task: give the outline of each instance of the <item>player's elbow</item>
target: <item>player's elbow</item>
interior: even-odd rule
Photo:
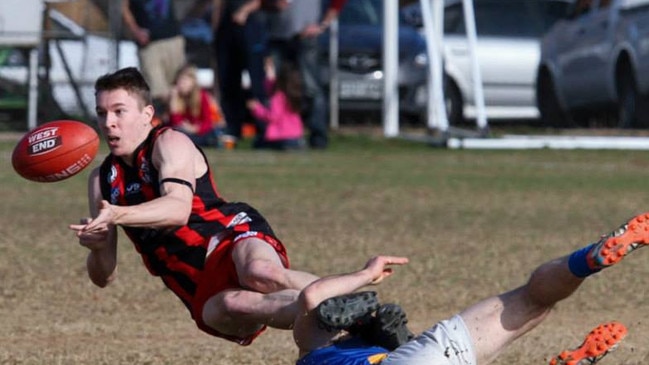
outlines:
[[[104,288],[108,286],[110,282],[109,280],[96,278],[91,277],[91,280],[93,284],[100,288]]]
[[[167,225],[170,226],[183,226],[188,224],[190,219],[191,213],[191,207],[188,209],[180,209],[176,210],[173,214],[168,217],[168,220]]]
[[[107,275],[100,275],[94,274],[90,271],[89,275],[91,282],[95,285],[100,288],[104,288],[106,287],[115,280],[116,274],[114,271],[111,275],[105,276]]]
[[[117,275],[117,265],[114,257],[99,256],[93,252],[91,252],[87,259],[87,272],[90,279],[93,284],[101,288],[108,286],[113,281],[114,281]]]
[[[311,284],[302,290],[298,298],[298,304],[307,311],[313,310],[326,298],[322,298],[318,289],[317,285]]]
[[[171,199],[172,204],[167,206],[165,209],[163,224],[161,225],[171,227],[178,226],[182,226],[187,225],[191,217],[193,201],[192,203],[192,196],[179,198],[174,196]]]

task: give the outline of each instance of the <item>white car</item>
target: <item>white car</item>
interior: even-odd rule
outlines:
[[[557,127],[588,126],[593,116],[613,114],[614,118],[599,118],[610,126],[622,128],[645,127],[649,124],[649,106],[645,96],[649,93],[649,0],[576,0],[573,8],[543,38],[541,59],[538,75],[538,103],[543,123]]]
[[[476,53],[482,79],[487,117],[491,119],[535,119],[539,116],[535,96],[535,79],[540,56],[540,38],[567,10],[570,4],[569,0],[473,0],[478,37]],[[446,79],[445,95],[450,125],[457,124],[466,119],[472,119],[477,117],[469,44],[467,37],[462,0],[446,0],[444,23],[443,60]],[[421,15],[418,4],[413,4],[411,9],[403,9],[406,19],[421,25]]]

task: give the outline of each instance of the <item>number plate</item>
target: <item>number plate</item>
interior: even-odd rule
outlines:
[[[383,86],[381,82],[377,81],[349,81],[341,80],[339,97],[342,99],[366,99],[377,100],[382,98],[382,90]]]

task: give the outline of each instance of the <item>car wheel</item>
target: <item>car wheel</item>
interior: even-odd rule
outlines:
[[[647,114],[642,112],[641,107],[643,103],[638,92],[633,75],[633,74],[628,67],[620,71],[618,78],[618,93],[617,114],[618,118],[617,125],[618,128],[631,128],[638,127],[642,125],[646,125]]]
[[[568,125],[570,127],[589,127],[591,118],[592,117],[591,113],[585,110],[577,110],[579,111],[574,111],[570,113],[570,119]]]
[[[463,101],[461,93],[456,84],[447,76],[445,76],[444,83],[445,83],[444,92],[445,107],[448,123],[452,126],[458,126],[464,122],[463,107]],[[420,122],[427,125],[428,117],[427,110],[419,115]]]
[[[444,82],[445,90],[444,89],[445,104],[447,115],[448,120],[450,125],[458,126],[464,122],[463,109],[463,101],[461,93],[457,85],[447,75]]]
[[[638,92],[636,104],[636,115],[635,126],[638,128],[649,128],[649,95],[640,93],[641,92],[637,91]]]
[[[547,72],[541,72],[537,78],[537,106],[539,109],[541,122],[544,126],[551,127],[562,128],[570,126],[570,121],[566,114],[560,107],[553,81],[549,73]]]

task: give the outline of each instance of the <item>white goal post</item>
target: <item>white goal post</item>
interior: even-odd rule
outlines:
[[[444,10],[447,0],[420,0],[422,15],[427,46],[428,66],[428,117],[427,124],[429,128],[438,130],[443,133],[448,133],[449,125],[447,118],[443,86],[443,64]],[[398,112],[399,108],[398,79],[398,1],[384,1],[384,42],[383,61],[384,87],[383,114],[384,137],[396,137],[399,133]],[[479,130],[483,131],[487,129],[488,124],[486,115],[482,79],[476,50],[477,40],[477,34],[473,4],[472,0],[462,0],[471,61],[475,100],[477,111],[476,123]]]
[[[0,46],[17,47],[29,48],[29,65],[27,85],[28,85],[28,111],[27,115],[28,123],[27,128],[31,129],[37,126],[37,119],[38,79],[37,74],[39,51],[38,51],[41,41],[43,21],[42,21],[44,5],[43,0],[0,0]]]

